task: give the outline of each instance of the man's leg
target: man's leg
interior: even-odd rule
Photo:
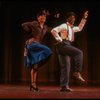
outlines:
[[[85,81],[82,77],[80,73],[81,73],[82,69],[83,61],[83,52],[79,49],[75,47],[70,44],[63,44],[59,46],[59,50],[58,48],[60,54],[64,56],[66,55],[70,56],[74,58],[74,66],[75,72],[74,76],[78,79],[83,82],[85,82]]]
[[[68,92],[72,91],[69,87],[70,71],[70,57],[69,56],[65,56],[58,54],[58,56],[60,67],[60,84],[61,90],[59,91],[70,91]]]

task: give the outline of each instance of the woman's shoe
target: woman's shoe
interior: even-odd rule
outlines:
[[[38,91],[39,89],[38,88],[33,86],[34,85],[30,85],[30,91],[34,90],[32,91]]]

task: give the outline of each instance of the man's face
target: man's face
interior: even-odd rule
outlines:
[[[39,15],[41,16],[37,17],[38,21],[41,22],[45,22],[46,20],[46,15]]]
[[[75,21],[75,16],[71,16],[66,20],[72,25],[73,25]]]

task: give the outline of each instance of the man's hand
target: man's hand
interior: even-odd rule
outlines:
[[[57,39],[56,37],[57,42],[55,43],[54,44],[54,45],[58,45],[58,44],[62,43],[62,39],[61,38]]]
[[[88,16],[88,12],[87,10],[84,14],[83,18],[86,19]]]

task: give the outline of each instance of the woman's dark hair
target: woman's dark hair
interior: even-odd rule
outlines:
[[[42,16],[40,15],[45,15],[46,17],[46,14],[42,11],[41,11],[37,13],[37,17]]]

